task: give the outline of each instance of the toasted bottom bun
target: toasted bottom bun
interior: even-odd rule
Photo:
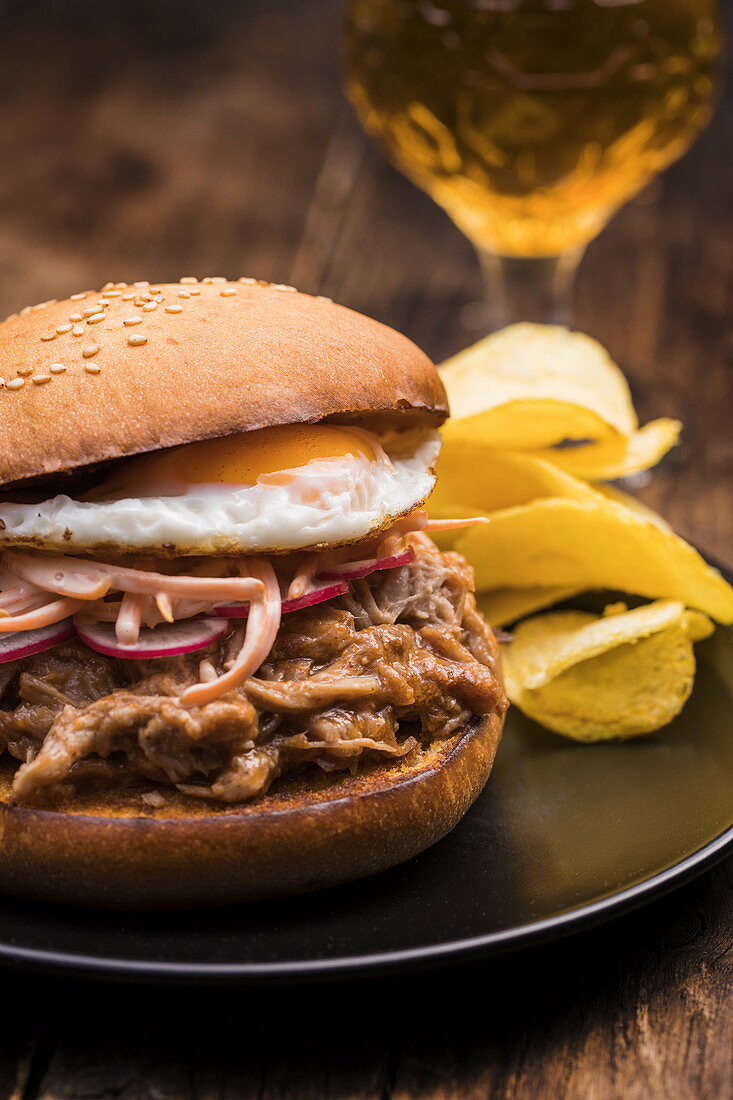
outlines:
[[[374,874],[416,855],[450,832],[473,802],[489,778],[504,719],[495,713],[472,723],[466,731],[417,750],[406,759],[359,770],[356,775],[305,773],[278,781],[267,795],[251,803],[219,808],[188,797],[169,795],[164,808],[151,811],[129,791],[79,796],[71,809],[62,812],[16,806],[9,799],[15,763],[3,762],[0,779],[0,892],[50,901],[131,910],[212,906],[277,897],[314,890]]]

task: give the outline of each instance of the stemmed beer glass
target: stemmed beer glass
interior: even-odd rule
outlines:
[[[686,150],[709,117],[722,38],[715,0],[351,0],[345,32],[347,89],[366,130],[377,139],[400,169],[439,203],[476,247],[486,276],[491,328],[517,320],[570,320],[574,274],[585,247],[623,203]]]

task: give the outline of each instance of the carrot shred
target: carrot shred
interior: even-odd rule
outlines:
[[[241,569],[262,581],[262,595],[252,600],[246,627],[244,644],[229,670],[214,680],[197,684],[186,689],[179,698],[183,706],[201,706],[239,686],[257,670],[269,654],[279,629],[282,608],[280,590],[276,575],[270,563],[263,559],[250,559],[242,563]]]
[[[262,582],[253,577],[205,577],[190,575],[168,575],[127,567],[115,566],[62,556],[39,559],[28,553],[6,552],[3,563],[10,572],[47,590],[71,598],[93,600],[103,597],[111,589],[145,595],[156,595],[161,592],[171,596],[209,598],[213,601],[247,601],[263,592]]]
[[[19,615],[15,615],[0,619],[0,633],[38,629],[58,622],[72,615],[83,606],[83,601],[66,598],[45,603],[42,607]]]
[[[424,528],[427,531],[437,531],[457,529],[475,525],[482,525],[490,522],[489,517],[483,516],[477,517],[449,519],[438,519],[428,520]]]
[[[137,594],[125,593],[121,602],[115,624],[115,632],[118,642],[123,645],[133,645],[138,642],[143,611],[147,597]]]

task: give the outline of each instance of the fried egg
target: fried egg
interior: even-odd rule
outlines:
[[[349,543],[384,528],[425,501],[435,484],[434,468],[441,444],[438,431],[424,432],[414,439],[391,440],[384,449],[375,435],[359,428],[318,424],[276,427],[176,447],[127,461],[104,483],[80,500],[63,494],[36,504],[0,503],[0,544],[21,544],[62,552],[99,551],[122,553],[142,551],[182,555],[268,553]]]

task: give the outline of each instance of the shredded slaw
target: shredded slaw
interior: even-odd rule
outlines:
[[[117,641],[124,646],[136,645],[142,628],[213,613],[218,604],[249,604],[245,635],[241,650],[222,675],[216,675],[210,661],[201,661],[201,681],[183,692],[180,701],[187,706],[202,706],[241,685],[261,666],[272,648],[279,629],[284,599],[291,601],[317,589],[319,576],[342,567],[344,580],[348,579],[348,564],[356,575],[383,567],[385,561],[408,550],[411,539],[419,542],[424,532],[449,529],[485,522],[485,518],[431,521],[423,510],[400,518],[389,530],[367,542],[317,554],[312,552],[300,560],[284,597],[272,563],[262,556],[232,560],[210,559],[186,572],[172,574],[61,555],[47,555],[37,551],[6,550],[0,561],[0,634],[40,629],[75,615],[93,621],[114,622]],[[108,599],[118,593],[121,599]]]

